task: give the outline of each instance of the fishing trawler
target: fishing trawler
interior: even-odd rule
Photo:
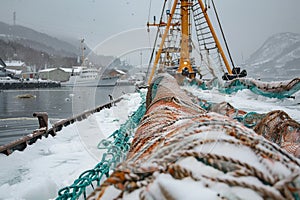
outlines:
[[[213,0],[204,1],[200,0],[180,0],[175,1],[169,1],[169,9],[166,5],[167,3],[165,0],[161,15],[157,24],[154,16],[154,23],[147,22],[147,27],[157,27],[157,32],[152,54],[148,67],[148,72],[152,66],[152,69],[148,79],[148,85],[150,85],[155,75],[163,71],[168,72],[176,77],[177,81],[181,84],[188,78],[190,83],[195,83],[203,89],[208,89],[217,88],[220,92],[230,94],[247,88],[256,94],[268,97],[277,98],[293,98],[293,94],[300,90],[300,78],[297,77],[291,80],[268,83],[250,78],[246,78],[247,74],[246,70],[236,66],[231,55],[229,48],[217,11],[216,6]],[[209,14],[215,16],[217,26],[222,37],[223,41],[219,40],[215,27],[210,19]],[[158,50],[156,49],[158,38],[161,38]],[[226,53],[222,47],[222,42],[226,48]],[[152,65],[152,61],[155,54],[155,58]]]
[[[106,139],[101,140],[97,147],[106,151],[93,169],[85,170],[71,186],[62,188],[58,193],[58,200],[73,199],[133,199],[299,199],[300,167],[299,159],[300,155],[299,137],[300,125],[287,116],[284,112],[273,111],[266,114],[261,114],[243,111],[233,107],[225,102],[217,105],[201,106],[200,102],[195,102],[195,96],[188,94],[178,85],[176,80],[166,73],[157,73],[156,77],[149,84],[146,98],[134,114],[129,117],[128,121]],[[181,63],[182,70],[180,72],[180,60],[172,66],[167,71],[175,72],[174,75],[184,75],[193,80],[197,75],[192,59],[187,57]],[[80,121],[88,116],[85,112],[83,116],[77,116],[69,121],[62,121],[51,129],[53,135],[76,120]],[[275,85],[265,85],[266,90],[276,93],[281,90],[288,90],[295,84],[281,83],[281,87],[272,87]],[[166,70],[168,66],[162,51],[155,65],[160,64],[160,71]],[[191,5],[202,4],[201,0],[196,1],[180,0],[180,8],[185,12],[187,2]],[[234,70],[225,72],[233,76],[237,75]],[[122,103],[119,108],[122,109],[126,106]],[[91,136],[85,125],[84,130]],[[56,166],[57,158],[51,167]],[[179,2],[175,0],[173,7]],[[66,145],[64,137],[62,145]],[[294,82],[299,84],[299,79]],[[17,170],[20,171],[18,162]],[[255,85],[257,89],[261,85]],[[254,127],[253,131],[248,127]],[[74,160],[74,154],[70,157]],[[79,162],[76,162],[76,170]],[[70,176],[69,170],[66,174]],[[36,187],[32,191],[37,191]],[[69,169],[69,165],[65,168]],[[87,194],[92,190],[91,194]]]
[[[201,61],[206,64],[213,77],[227,82],[247,76],[247,72],[235,66],[232,60],[231,67],[226,57],[207,14],[209,7],[200,0],[174,0],[171,10],[166,10],[167,22],[163,22],[164,8],[159,23],[147,23],[148,27],[153,26],[158,27],[158,34],[164,29],[148,81],[148,89],[146,103],[146,110],[134,134],[133,139],[125,159],[113,171],[90,195],[87,199],[288,199],[298,199],[299,195],[298,188],[300,182],[299,161],[292,156],[288,152],[299,157],[300,146],[295,139],[289,140],[295,135],[299,134],[299,124],[291,121],[292,131],[284,130],[281,136],[275,135],[279,132],[260,127],[268,127],[273,123],[280,125],[285,117],[274,114],[278,111],[259,116],[263,118],[251,116],[262,123],[255,123],[258,129],[254,128],[255,132],[248,128],[245,120],[243,124],[234,120],[238,118],[225,116],[222,109],[216,109],[212,112],[196,104],[189,95],[181,89],[177,83],[183,76],[194,80],[201,71],[191,57],[193,43],[190,30],[192,21],[191,14],[193,14]],[[125,147],[129,132],[123,130],[124,135],[115,142],[107,151],[108,156],[114,148],[119,149],[119,157]],[[120,157],[105,160],[106,154],[100,163],[95,167],[94,172],[102,169],[107,173],[106,163],[111,163]],[[271,87],[274,93],[290,86],[283,84]],[[179,33],[179,41],[172,41],[175,32]],[[286,152],[281,150],[279,146],[273,145],[279,140]],[[114,133],[114,137],[122,135],[121,129]],[[63,189],[67,194],[71,193],[70,188]],[[236,109],[231,108],[232,113],[238,113]],[[268,141],[257,135],[262,134]],[[170,72],[175,77],[163,72]],[[270,92],[270,87],[263,87]],[[214,2],[210,0],[213,5],[216,14]],[[226,66],[226,71],[223,70],[222,66]],[[260,83],[255,88],[261,88]],[[298,78],[295,82],[299,86]],[[76,187],[75,182],[72,188]],[[282,135],[290,135],[286,137]]]

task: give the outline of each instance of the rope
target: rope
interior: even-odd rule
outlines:
[[[179,187],[167,187],[173,184],[181,184],[183,193],[189,191],[184,184],[186,183],[199,186],[199,190],[207,191],[225,199],[240,198],[239,188],[243,188],[244,192],[266,199],[299,199],[299,188],[300,182],[299,161],[291,155],[282,150],[276,145],[256,135],[255,133],[238,122],[225,116],[213,112],[209,113],[192,103],[192,99],[187,96],[169,76],[165,75],[164,77],[150,86],[155,86],[155,94],[147,95],[151,98],[145,114],[136,132],[126,159],[115,170],[87,199],[100,199],[107,194],[112,199],[131,199],[135,198],[146,199],[173,199],[174,191]],[[168,186],[161,181],[167,181]],[[153,93],[150,87],[149,91]]]
[[[150,0],[149,4],[148,17],[148,21],[150,21],[150,17],[152,4],[152,0]]]
[[[214,1],[212,0],[211,0],[215,14],[220,28],[220,30],[222,34],[223,39],[228,53],[230,59],[233,67],[234,69],[235,67],[230,51],[228,46],[227,41],[225,37],[225,35],[220,21],[219,18],[215,5]]]
[[[240,122],[246,126],[246,127],[251,128],[259,135],[261,135],[268,140],[280,146],[280,147],[296,157],[300,157],[300,153],[299,151],[300,147],[300,143],[297,139],[300,133],[300,124],[291,118],[288,114],[283,111],[279,110],[272,111],[268,113],[264,114],[260,114],[255,112],[247,112],[235,108],[227,102],[218,103],[214,103],[206,101],[194,96],[190,93],[188,93],[194,101],[204,109],[209,112],[216,112],[223,115],[227,116]]]
[[[269,145],[266,141],[254,139],[253,137],[247,136],[247,130],[242,128],[237,124],[230,122],[224,124],[224,117],[219,116],[220,124],[216,124],[216,115],[204,115],[200,116],[194,116],[192,120],[206,120],[198,124],[188,128],[185,126],[178,130],[173,132],[173,135],[168,135],[169,142],[165,141],[163,146],[159,145],[163,140],[158,140],[154,141],[155,136],[147,139],[148,143],[139,141],[140,147],[133,145],[132,148],[136,150],[133,157],[129,156],[129,160],[117,169],[92,195],[100,194],[99,198],[104,194],[107,188],[113,185],[118,189],[123,191],[119,197],[122,198],[125,193],[129,193],[135,190],[140,189],[147,191],[147,189],[159,173],[167,173],[176,179],[182,179],[186,177],[190,177],[194,180],[207,184],[207,187],[211,188],[218,183],[224,183],[231,187],[241,187],[250,189],[258,193],[264,198],[281,199],[285,199],[288,195],[279,193],[269,185],[278,185],[282,182],[285,188],[290,182],[297,181],[288,177],[278,180],[277,177],[273,177],[274,172],[267,174],[254,165],[223,155],[203,152],[199,152],[198,150],[204,149],[206,143],[217,144],[223,143],[234,146],[250,146],[254,155],[265,155],[266,150],[259,150],[261,144]],[[223,171],[226,175],[218,177],[202,175],[196,177],[192,172],[177,164],[177,161],[188,157],[195,158],[200,162],[206,165],[210,166],[216,170]],[[233,138],[229,140],[224,139],[212,140],[201,138],[195,139],[192,143],[190,138],[198,137],[197,134],[203,134],[211,128],[215,131],[225,129],[229,131],[231,126],[235,132],[227,132]],[[258,178],[259,184],[254,185],[241,179],[244,177],[248,177],[251,176]],[[274,152],[270,151],[270,159],[275,163],[275,158],[279,156],[276,151]],[[147,163],[147,168],[138,164],[149,159],[153,161]],[[174,125],[170,125],[165,128],[158,125],[154,127],[158,130],[170,128]],[[300,176],[297,171],[289,176],[296,177]],[[271,162],[265,163],[261,162],[260,164],[269,166]],[[156,131],[150,131],[149,135],[155,134]],[[151,152],[155,152],[154,156],[148,156]],[[237,177],[229,177],[232,172]],[[154,128],[149,126],[146,132]],[[197,147],[197,151],[192,151],[193,147]],[[181,124],[184,120],[182,119],[177,121]],[[137,148],[144,150],[141,153]],[[293,167],[297,170],[297,165]],[[153,117],[153,119],[162,119]],[[207,126],[206,130],[202,129]],[[186,134],[190,134],[190,137]],[[143,137],[141,134],[139,137]]]

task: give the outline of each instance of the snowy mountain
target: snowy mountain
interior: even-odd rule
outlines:
[[[29,28],[23,26],[17,25],[9,25],[5,23],[1,22],[0,23],[0,39],[7,41],[11,41],[16,42],[23,45],[31,48],[38,51],[42,51],[51,54],[65,56],[75,56],[75,58],[79,51],[80,50],[73,45],[69,43],[48,35],[44,33],[41,33]]]
[[[255,52],[254,52],[246,62],[246,68],[248,72],[249,76],[256,78],[281,80],[282,79],[290,79],[296,77],[300,77],[300,34],[290,33],[280,33],[274,35],[267,39],[261,47]]]
[[[81,56],[80,44],[80,40],[77,41],[70,38],[62,40],[59,39],[23,26],[17,25],[9,25],[0,21],[0,57],[4,60],[8,60],[12,59],[21,60],[25,62],[30,65],[36,65],[38,69],[47,65],[49,67],[64,66],[68,66],[77,65],[77,59],[80,54]],[[85,55],[89,55],[89,59],[98,66],[105,66],[110,64],[115,58],[111,56],[107,56],[97,55],[91,52],[91,49],[85,44]],[[65,41],[72,41],[70,43]]]

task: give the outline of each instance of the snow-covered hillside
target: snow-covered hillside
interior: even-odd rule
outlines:
[[[9,41],[15,42],[24,46],[29,47],[35,50],[45,52],[49,54],[59,55],[64,56],[76,56],[78,54],[78,50],[76,46],[67,42],[58,39],[52,36],[33,30],[33,29],[18,25],[9,25],[0,21],[0,39],[8,42]]]
[[[267,39],[263,45],[255,52],[254,52],[246,62],[246,68],[248,72],[249,76],[257,78],[268,79],[288,79],[300,76],[300,34],[290,33],[280,33],[274,35]]]

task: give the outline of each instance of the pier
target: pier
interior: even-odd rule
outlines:
[[[10,81],[6,82],[0,82],[0,90],[15,89],[21,89],[38,88],[50,88],[59,87],[62,85],[58,82],[50,81],[17,81],[11,82],[13,81]]]

